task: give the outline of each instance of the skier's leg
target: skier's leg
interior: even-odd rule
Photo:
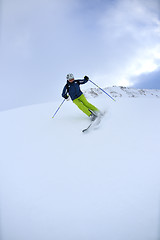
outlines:
[[[95,107],[95,106],[88,102],[84,95],[82,94],[79,98],[79,99],[84,105],[85,106],[89,109],[95,112],[99,112],[99,109]]]
[[[78,108],[82,111],[88,116],[92,115],[91,114],[91,113],[87,107],[82,103],[83,102],[79,100],[79,98],[76,99],[75,100],[74,98],[73,103],[77,105]]]

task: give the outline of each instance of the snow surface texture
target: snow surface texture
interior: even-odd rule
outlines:
[[[106,112],[102,122],[100,128],[85,135],[81,132],[89,123],[89,119],[70,101],[64,103],[53,120],[52,116],[61,102],[29,106],[0,113],[0,144],[1,148],[0,155],[0,240],[116,240],[160,240],[160,234],[160,106],[159,91],[150,90],[148,96],[140,95],[136,98],[117,97],[124,91],[120,88],[116,88],[117,96],[115,102],[103,94],[96,98],[88,96],[90,102]],[[155,91],[157,96],[152,96]],[[115,91],[114,87],[111,91]]]

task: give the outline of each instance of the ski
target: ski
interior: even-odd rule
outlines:
[[[90,128],[92,124],[91,122],[88,127],[82,130],[83,133],[86,133]]]
[[[83,133],[87,133],[88,132],[92,129],[94,129],[94,130],[98,128],[102,118],[105,114],[105,112],[100,114],[99,114],[97,118],[96,117],[95,121],[91,122],[88,127],[82,130]]]

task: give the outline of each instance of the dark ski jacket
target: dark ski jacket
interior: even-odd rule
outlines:
[[[80,88],[80,84],[84,84],[89,80],[83,79],[76,79],[78,80],[74,80],[71,84],[68,80],[62,92],[62,97],[67,98],[67,93],[69,93],[70,98],[71,96],[72,101],[77,98],[81,96],[83,93]]]

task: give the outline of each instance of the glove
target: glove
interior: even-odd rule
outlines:
[[[88,82],[89,78],[88,76],[84,76],[84,80],[87,80]]]
[[[69,97],[70,96],[66,95],[63,97],[67,100]]]

